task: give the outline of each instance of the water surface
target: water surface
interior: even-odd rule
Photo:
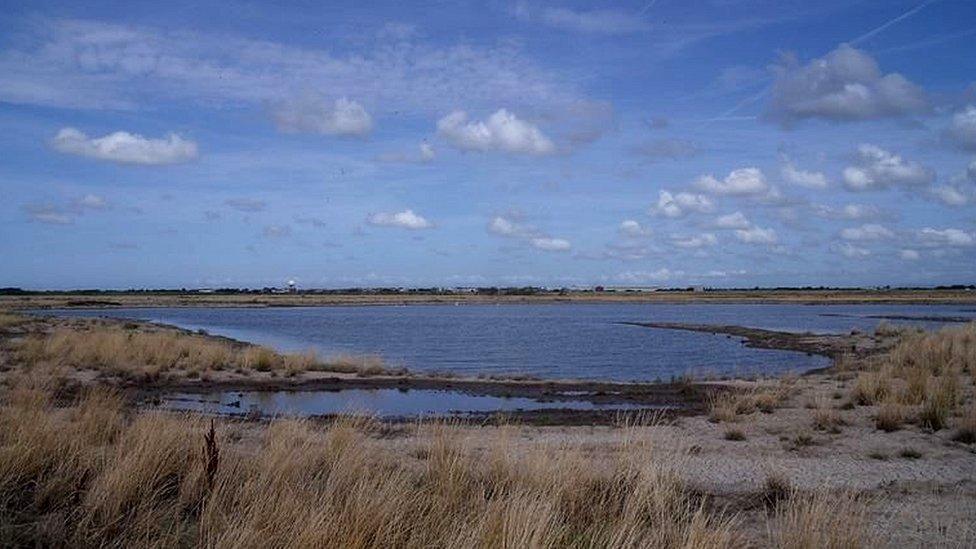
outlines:
[[[285,308],[153,308],[66,310],[49,312],[70,316],[106,316],[156,321],[268,345],[287,352],[312,348],[326,356],[339,353],[374,353],[382,356],[388,363],[418,371],[448,371],[465,375],[528,374],[546,378],[567,378],[652,381],[687,374],[743,375],[752,373],[777,374],[826,366],[827,359],[794,352],[745,348],[738,339],[718,335],[622,325],[618,322],[677,322],[736,325],[794,332],[839,333],[853,329],[872,330],[880,321],[869,316],[973,317],[972,305],[848,305],[752,304],[614,304],[473,304],[457,306],[428,305]],[[891,323],[941,327],[944,323],[896,320]]]

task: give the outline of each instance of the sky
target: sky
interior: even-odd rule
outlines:
[[[279,286],[292,279],[301,287],[400,286],[842,286],[976,283],[976,1],[843,1],[645,0],[618,3],[489,1],[373,2],[175,2],[7,2],[0,15],[0,285],[37,289]]]

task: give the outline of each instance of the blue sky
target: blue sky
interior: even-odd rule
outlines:
[[[169,2],[26,3],[5,6],[0,19],[0,285],[32,288],[262,286],[294,279],[303,287],[467,285],[847,285],[973,283],[976,269],[976,3],[966,1],[758,2],[727,0],[694,3],[654,0],[603,4],[504,2],[353,3]]]

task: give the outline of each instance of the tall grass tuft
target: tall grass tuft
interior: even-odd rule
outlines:
[[[869,546],[869,532],[866,505],[853,494],[847,492],[833,493],[820,490],[809,494],[793,493],[784,504],[779,505],[769,527],[771,540],[774,546],[784,549],[843,549]]]

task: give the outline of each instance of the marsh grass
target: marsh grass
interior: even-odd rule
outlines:
[[[329,371],[367,375],[379,375],[388,373],[379,356],[356,357],[343,355],[322,361],[312,350],[302,353],[282,354],[263,346],[238,344],[198,334],[191,334],[173,330],[141,331],[94,324],[81,328],[59,328],[48,334],[32,334],[17,345],[17,358],[29,368],[69,368],[78,370],[91,369],[119,376],[152,380],[174,373],[196,378],[221,370],[280,373],[294,376],[309,371]]]
[[[662,449],[646,439],[646,427],[626,427],[617,458],[596,460],[577,448],[554,444],[515,451],[513,438],[505,426],[478,435],[491,437],[490,451],[476,451],[462,426],[443,422],[416,426],[417,457],[377,445],[371,437],[376,422],[361,418],[345,418],[325,427],[298,420],[275,421],[244,439],[227,435],[234,425],[218,422],[213,433],[208,422],[196,416],[145,412],[127,417],[114,393],[90,392],[72,407],[56,408],[44,387],[23,386],[10,391],[0,412],[0,545],[235,547],[286,546],[381,547],[727,547],[741,544],[737,518],[709,505],[703,496],[687,487]],[[213,465],[212,449],[219,447],[219,464]]]
[[[13,327],[21,324],[27,320],[24,316],[17,314],[5,312],[0,312],[0,329],[5,329]]]
[[[773,546],[784,549],[809,549],[820,548],[835,549],[865,547],[870,546],[869,535],[869,526],[866,503],[854,494],[849,492],[838,493],[820,490],[810,493],[792,493],[789,497],[789,504],[777,506],[775,514],[768,526]]]

